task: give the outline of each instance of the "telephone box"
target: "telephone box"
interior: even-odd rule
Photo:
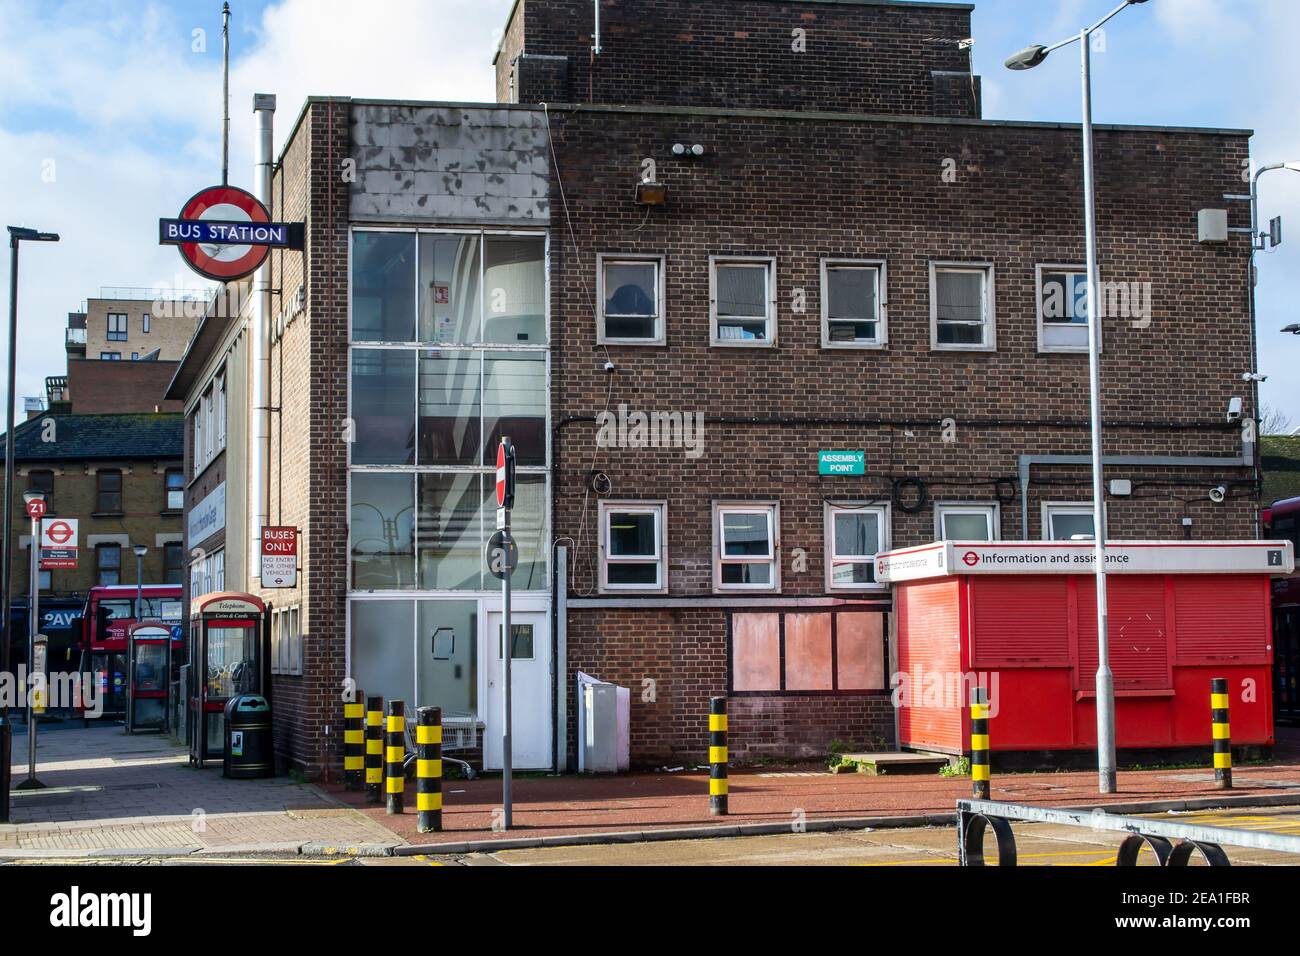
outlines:
[[[956,754],[970,749],[969,688],[976,685],[989,688],[991,750],[1000,752],[1095,749],[1098,645],[1093,543],[1088,541],[947,541],[878,555],[876,580],[894,585],[898,726],[900,746]],[[1117,745],[1121,749],[1209,747],[1211,740],[1211,678],[1229,679],[1233,744],[1273,744],[1271,579],[1294,571],[1293,546],[1285,541],[1163,542],[1113,542],[1106,545],[1109,663],[1114,682]]]
[[[191,602],[187,738],[190,744],[190,764],[202,767],[207,760],[221,759],[224,754],[223,713],[226,704],[234,695],[253,693],[269,697],[269,617],[265,604],[253,595],[231,592],[218,592],[197,597]]]
[[[132,626],[129,632],[128,692],[126,706],[126,733],[163,732],[169,729],[173,627],[159,622],[141,622]]]

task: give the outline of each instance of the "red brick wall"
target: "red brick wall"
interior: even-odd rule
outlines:
[[[572,540],[570,595],[593,594],[598,537],[596,496],[587,492],[590,471],[604,472],[613,484],[607,498],[666,500],[669,594],[683,598],[711,594],[712,502],[754,498],[781,503],[782,596],[824,596],[824,504],[827,499],[889,502],[894,479],[917,476],[928,482],[931,499],[1001,502],[1001,536],[1019,539],[1021,512],[1015,484],[1019,454],[1089,454],[1087,355],[1038,353],[1034,266],[1083,260],[1078,130],[1065,127],[947,122],[862,122],[770,116],[706,116],[671,110],[551,110],[550,119],[570,216],[557,201],[553,234],[553,417],[557,425],[554,535]],[[1251,367],[1244,238],[1219,247],[1196,243],[1196,212],[1240,191],[1246,136],[1108,129],[1098,133],[1100,251],[1103,279],[1152,283],[1152,319],[1146,328],[1120,317],[1104,322],[1105,451],[1110,455],[1229,456],[1241,454],[1241,434],[1223,415],[1232,395],[1254,404],[1240,374]],[[703,608],[569,611],[570,664],[632,688],[633,761],[684,759],[699,752],[706,698],[726,687],[723,612]],[[1253,537],[1258,501],[1251,468],[1111,467],[1109,476],[1133,479],[1134,496],[1108,500],[1111,536],[1180,539],[1187,514],[1196,539]],[[821,752],[835,736],[858,745],[893,733],[886,697],[872,699],[752,698],[736,703],[735,745],[743,755]],[[667,347],[609,346],[616,373],[603,371],[607,352],[597,347],[593,300],[598,252],[666,254]],[[774,255],[778,260],[778,344],[773,349],[709,347],[709,254]],[[885,350],[833,351],[820,348],[820,258],[880,257],[888,261],[889,343]],[[997,351],[941,353],[930,350],[929,261],[992,260],[996,269]],[[624,402],[631,410],[705,413],[705,455],[693,461],[680,449],[599,449],[591,417]],[[1029,500],[1029,537],[1040,537],[1040,503],[1091,498],[1086,467],[1035,467]],[[933,503],[912,514],[892,508],[892,543],[897,548],[934,539]],[[648,211],[633,204],[631,191],[642,157],[656,158],[669,205]],[[818,478],[817,451],[863,448],[867,475],[856,478]],[[709,153],[700,161],[672,160],[665,146],[681,140],[706,144]],[[640,680],[657,679],[659,704],[638,704]],[[1221,482],[1230,488],[1226,504],[1211,504],[1207,492]],[[944,441],[942,420],[955,422],[955,442]],[[1246,225],[1245,209],[1231,205],[1233,225]],[[806,552],[807,569],[795,570],[795,548]],[[795,289],[805,290],[804,311],[795,310]]]
[[[526,53],[516,77],[517,102],[647,104],[968,116],[979,116],[978,81],[965,76],[959,84],[933,73],[970,73],[970,58],[957,42],[970,36],[970,9],[955,5],[905,5],[752,0],[708,3],[684,0],[602,0],[602,55],[591,56],[594,10],[592,0],[521,0],[523,12],[509,24],[497,64],[497,96],[504,101],[516,55]],[[567,69],[529,57],[566,57]]]
[[[180,412],[184,403],[178,400],[164,400],[164,395],[179,363],[174,361],[109,361],[68,359],[68,390],[72,400],[72,413],[97,414],[149,412]]]

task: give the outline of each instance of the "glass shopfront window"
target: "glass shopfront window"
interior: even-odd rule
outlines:
[[[424,705],[442,707],[444,717],[474,716],[478,709],[478,601],[468,600],[359,599],[351,602],[351,648],[352,676],[367,695],[381,695],[387,700],[404,700],[408,715]]]
[[[498,587],[483,565],[483,546],[495,528],[493,490],[496,448],[503,434],[514,441],[519,469],[513,525],[521,559],[512,581],[519,589],[548,590],[548,400],[549,376],[546,241],[545,236],[486,232],[356,230],[352,239],[351,338],[350,549],[353,590],[480,591]]]

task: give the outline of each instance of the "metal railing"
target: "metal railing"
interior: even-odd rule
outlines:
[[[992,828],[997,844],[998,865],[1016,866],[1016,846],[1011,821],[1073,826],[1104,832],[1115,832],[1128,834],[1117,849],[1116,866],[1135,866],[1143,848],[1152,850],[1159,866],[1186,866],[1197,853],[1211,866],[1230,866],[1224,845],[1287,853],[1300,854],[1300,837],[1257,830],[1243,830],[1107,814],[1102,808],[1070,809],[1044,808],[985,800],[964,799],[957,801],[958,854],[961,866],[984,866],[984,833]]]
[[[85,346],[87,343],[87,330],[84,328],[67,328],[65,331],[65,345],[78,345]]]

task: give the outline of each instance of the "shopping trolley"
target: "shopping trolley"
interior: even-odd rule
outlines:
[[[442,746],[443,760],[460,766],[466,778],[471,780],[476,777],[476,772],[469,763],[464,760],[447,756],[448,751],[462,751],[475,749],[477,742],[477,720],[474,714],[444,712],[442,716]],[[408,712],[405,717],[405,754],[403,768],[407,777],[413,776],[416,753],[416,738],[417,716]]]

